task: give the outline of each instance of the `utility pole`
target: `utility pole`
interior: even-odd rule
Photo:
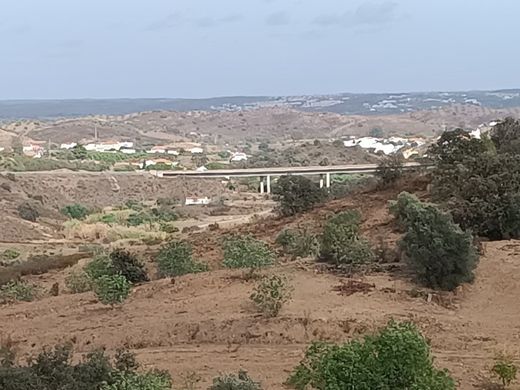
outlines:
[[[95,142],[97,143],[98,139],[97,123],[94,123]]]
[[[49,137],[48,144],[48,158],[51,159],[51,140]]]

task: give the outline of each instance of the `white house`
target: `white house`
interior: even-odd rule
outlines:
[[[187,197],[185,200],[185,205],[189,206],[190,205],[207,205],[210,203],[210,199],[207,197],[202,198],[192,197]]]
[[[0,152],[4,151],[6,149],[4,147],[0,146]]]
[[[190,150],[191,154],[203,154],[204,152],[205,151],[201,148],[199,147],[195,147]]]
[[[204,172],[208,170],[205,166],[200,166],[202,167],[199,167],[195,170],[198,172]]]
[[[25,144],[27,145],[23,145],[22,151],[25,156],[36,158],[41,158],[46,150],[40,145],[36,144]]]
[[[147,149],[147,153],[152,154],[162,154],[166,153],[166,148],[163,146],[155,146],[148,150]]]
[[[358,146],[364,149],[372,150],[376,153],[380,151],[387,155],[395,153],[405,146],[406,146],[406,143],[400,143],[402,139],[399,139],[399,142],[392,142],[389,140],[382,140],[377,138],[369,137],[364,137],[362,138],[345,141],[344,142],[345,147],[353,147]],[[398,139],[393,140],[397,141]]]
[[[241,152],[236,152],[231,156],[230,161],[232,162],[247,161],[248,158],[246,154]]]
[[[104,141],[106,142],[94,143],[90,143],[85,145],[85,149],[89,151],[106,152],[116,150],[114,151],[118,151],[123,148],[127,148],[129,149],[133,148],[134,144],[133,142],[127,141],[120,142],[118,141]]]
[[[121,152],[125,154],[135,154],[137,152],[136,149],[128,148],[127,148],[120,149]]]
[[[167,154],[172,155],[178,156],[179,154],[180,153],[176,150],[167,150]]]
[[[60,149],[71,149],[77,146],[77,144],[76,142],[73,142],[69,143],[63,143],[60,145]]]

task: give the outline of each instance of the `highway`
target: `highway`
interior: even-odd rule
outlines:
[[[160,171],[156,172],[157,176],[166,178],[171,177],[197,177],[201,178],[220,177],[256,177],[271,176],[294,175],[316,175],[337,174],[374,173],[377,168],[378,164],[357,164],[355,165],[312,166],[294,167],[251,168],[241,169],[229,169],[201,171],[191,170],[165,171]],[[426,166],[423,164],[413,162],[403,164],[403,169],[412,169]]]

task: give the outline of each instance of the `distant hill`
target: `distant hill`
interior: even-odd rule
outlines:
[[[8,100],[0,101],[0,120],[36,119],[47,120],[95,115],[122,115],[139,112],[156,111],[191,111],[195,110],[214,111],[234,111],[272,107],[282,107],[311,112],[327,112],[352,115],[391,115],[437,109],[454,105],[472,105],[492,109],[505,109],[513,107],[520,107],[520,88],[511,90],[450,92],[392,93],[362,94],[344,93],[340,94],[275,97],[223,97],[203,99],[97,99],[55,100]]]

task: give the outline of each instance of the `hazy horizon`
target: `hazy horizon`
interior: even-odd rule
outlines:
[[[188,99],[242,96],[252,97],[269,96],[330,95],[342,93],[388,93],[482,91],[520,88],[520,76],[515,68],[520,55],[510,47],[511,37],[520,36],[520,27],[516,21],[520,3],[512,0],[484,0],[468,4],[460,0],[417,1],[411,0],[353,0],[347,4],[338,0],[324,0],[318,3],[308,0],[253,0],[246,2],[235,0],[212,1],[208,0],[152,0],[145,2],[134,0],[91,1],[82,3],[59,0],[36,2],[29,0],[4,0],[0,25],[0,44],[2,49],[0,100],[135,99]]]

